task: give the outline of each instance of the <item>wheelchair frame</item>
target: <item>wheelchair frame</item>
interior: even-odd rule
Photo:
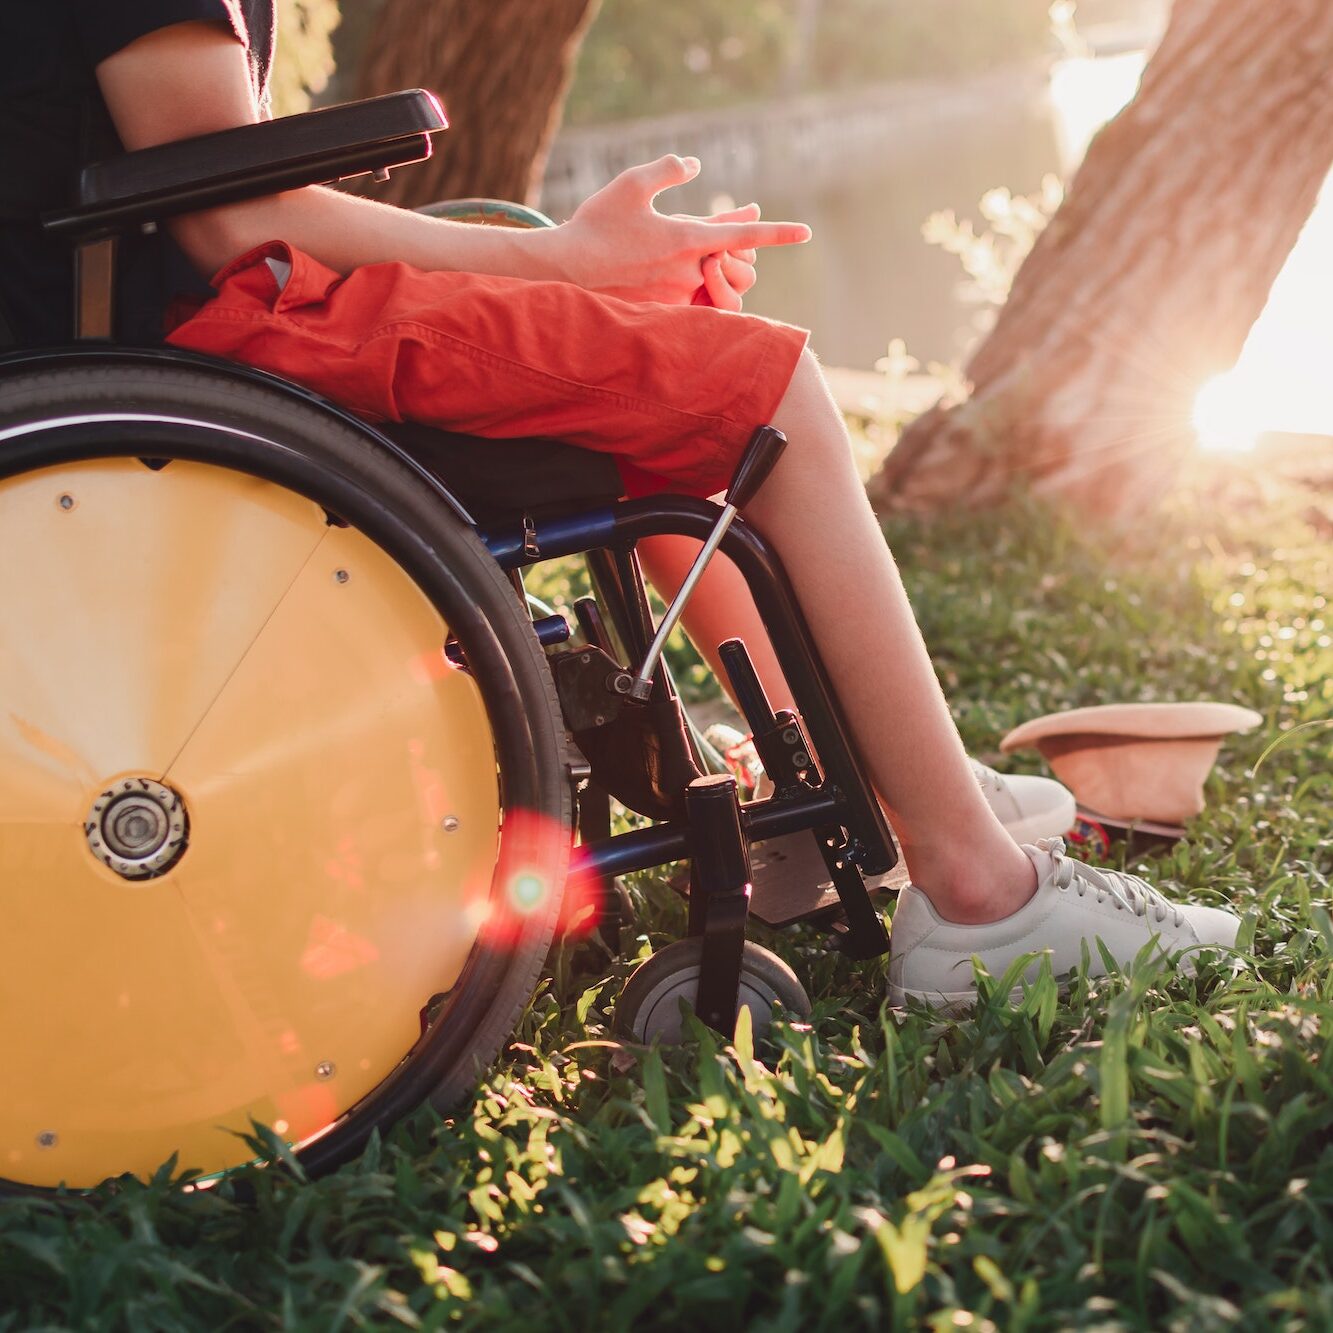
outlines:
[[[357,141],[355,105],[209,137],[235,146],[240,159],[220,181],[204,176],[188,144],[147,151],[164,171],[192,173],[187,183],[163,186],[152,200],[119,182],[115,170],[94,173],[82,206],[51,223],[79,240],[77,345],[0,356],[0,381],[14,373],[86,367],[136,368],[174,366],[263,390],[319,411],[410,471],[460,522],[474,528],[497,566],[521,586],[521,571],[546,559],[587,556],[596,590],[616,632],[608,634],[596,606],[576,607],[586,644],[569,647],[570,628],[562,617],[545,617],[532,626],[554,678],[563,726],[590,755],[570,764],[567,780],[577,789],[582,844],[576,849],[570,881],[606,894],[615,876],[685,860],[691,863],[688,935],[700,939],[695,1010],[705,1022],[728,1033],[737,1013],[752,879],[750,845],[792,834],[810,833],[837,897],[834,908],[820,886],[811,884],[806,911],[834,929],[840,949],[857,959],[885,952],[888,935],[863,878],[887,873],[898,861],[894,841],[821,658],[776,552],[740,519],[722,536],[719,548],[738,566],[752,594],[800,711],[773,712],[740,640],[722,646],[728,674],[774,788],[772,796],[742,804],[731,776],[704,774],[685,731],[669,672],[658,661],[647,700],[633,697],[631,671],[644,657],[655,630],[634,548],[642,538],[669,533],[707,542],[718,526],[718,508],[703,501],[672,495],[522,513],[478,527],[448,484],[382,431],[294,383],[248,367],[170,349],[116,347],[97,340],[109,334],[114,237],[128,226],[155,225],[157,217],[322,178],[321,172],[381,170],[429,153],[430,115],[416,102],[403,118],[387,99],[375,99],[374,145]],[[15,432],[0,431],[0,480],[39,466],[124,455],[125,421],[114,414],[75,414]],[[374,1125],[401,1114],[431,1093],[433,1064],[406,1059],[388,1091],[341,1113],[339,1134],[311,1141],[301,1152],[313,1169],[330,1166],[350,1155]],[[213,421],[139,415],[133,419],[136,453],[190,458],[189,430],[246,433]],[[611,834],[606,794],[637,758],[651,767],[646,788],[649,826]],[[331,117],[345,128],[336,147],[312,154],[297,122]],[[526,720],[491,710],[498,745],[521,743]],[[244,169],[260,142],[275,145],[262,172]],[[297,168],[281,156],[302,144],[308,157]]]

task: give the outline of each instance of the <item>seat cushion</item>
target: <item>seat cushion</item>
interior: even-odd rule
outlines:
[[[547,439],[489,439],[456,433],[414,423],[386,423],[377,427],[444,483],[481,524],[544,507],[609,503],[624,493],[619,470],[613,456]]]

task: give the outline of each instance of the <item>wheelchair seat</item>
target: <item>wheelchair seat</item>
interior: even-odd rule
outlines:
[[[604,504],[616,501],[623,492],[618,466],[610,455],[576,447],[557,440],[526,438],[496,440],[479,438],[416,423],[384,423],[376,428],[440,480],[463,504],[477,523],[484,525],[511,518],[518,514],[579,503]]]

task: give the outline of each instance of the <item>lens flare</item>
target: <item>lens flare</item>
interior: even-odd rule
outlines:
[[[543,878],[532,872],[519,873],[511,882],[509,892],[512,903],[517,910],[524,913],[530,913],[540,907],[547,894],[547,887]]]

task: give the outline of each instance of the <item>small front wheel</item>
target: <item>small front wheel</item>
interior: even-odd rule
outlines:
[[[672,942],[649,957],[632,973],[616,1006],[613,1027],[622,1038],[645,1044],[657,1041],[677,1045],[682,1039],[681,1001],[696,1004],[703,941],[698,936]],[[749,1008],[756,1039],[771,1030],[775,1003],[800,1019],[809,1017],[812,1008],[807,993],[790,967],[773,952],[748,940],[744,944],[737,1013],[741,1007]]]

